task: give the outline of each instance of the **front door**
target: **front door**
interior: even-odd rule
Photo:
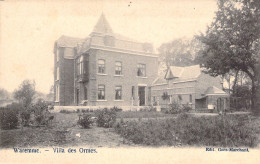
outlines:
[[[219,111],[223,111],[224,107],[224,99],[222,98],[218,98],[217,101],[217,110]]]
[[[139,102],[139,106],[144,106],[145,104],[145,87],[143,87],[139,86],[138,89]]]

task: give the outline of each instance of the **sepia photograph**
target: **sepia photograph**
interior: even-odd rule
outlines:
[[[260,161],[260,0],[131,0],[82,0],[76,1],[52,0],[0,0],[0,7],[0,163],[69,163],[73,162],[86,163],[207,163],[256,163]]]

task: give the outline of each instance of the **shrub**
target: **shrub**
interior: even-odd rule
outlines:
[[[180,104],[175,102],[174,102],[170,104],[170,106],[169,110],[166,111],[166,113],[171,114],[178,114],[182,112],[182,108]]]
[[[13,108],[0,108],[0,125],[1,129],[12,129],[17,128],[18,124],[18,115],[19,111],[17,109]]]
[[[184,104],[182,108],[183,112],[188,112],[192,110],[193,109],[189,106],[191,105],[186,104],[185,106]]]
[[[90,128],[90,126],[93,122],[91,119],[91,115],[89,114],[83,114],[83,116],[79,118],[78,122],[77,123],[84,128]]]
[[[61,113],[69,114],[74,112],[67,110],[64,109],[60,110],[60,114]]]
[[[111,109],[110,109],[105,108],[101,110],[97,110],[96,112],[97,122],[97,126],[102,127],[108,128],[113,126],[116,121],[116,114],[115,110]]]
[[[150,145],[158,146],[161,145],[180,145],[180,144],[196,146],[211,146],[234,147],[245,146],[252,147],[256,146],[256,142],[257,138],[256,133],[256,127],[250,124],[250,119],[246,116],[231,116],[231,115],[211,117],[193,117],[185,113],[181,113],[176,119],[157,120],[139,121],[134,121],[123,123],[118,123],[115,127],[116,132],[120,134],[125,138],[128,139],[137,144]]]
[[[114,106],[115,107],[111,108],[111,111],[120,112],[122,111],[122,109]]]

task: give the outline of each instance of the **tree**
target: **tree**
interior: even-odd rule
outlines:
[[[200,42],[196,39],[194,38],[190,40],[182,38],[180,39],[176,39],[171,42],[162,44],[158,49],[160,55],[160,59],[162,63],[162,65],[166,64],[167,67],[174,65],[175,66],[187,66],[194,65],[195,63],[195,59],[200,48]]]
[[[18,89],[14,91],[14,98],[24,105],[26,107],[28,107],[32,102],[34,98],[36,92],[35,89],[35,81],[25,80],[20,84],[20,85]]]
[[[6,90],[2,88],[0,88],[0,100],[9,99],[10,97],[10,93]]]
[[[54,99],[54,86],[53,84],[50,88],[50,90],[48,94],[46,96],[47,101],[53,101]]]
[[[260,0],[218,0],[218,9],[215,17],[212,23],[208,28],[206,34],[201,34],[197,37],[204,45],[203,49],[200,56],[201,66],[205,68],[205,71],[213,76],[224,75],[230,71],[241,71],[247,74],[251,81],[251,99],[252,109],[258,109],[258,106],[256,104],[256,96],[259,91],[259,78],[257,78],[258,71],[259,71],[256,67],[260,60],[260,56],[259,52],[260,48]]]

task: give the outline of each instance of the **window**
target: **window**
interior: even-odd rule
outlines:
[[[116,62],[115,65],[115,74],[118,75],[122,75],[122,62]]]
[[[87,100],[87,88],[88,87],[84,86],[84,100]]]
[[[56,56],[56,60],[58,63],[59,59],[59,48],[57,48]]]
[[[190,95],[189,100],[190,98],[190,103],[192,103],[192,95]]]
[[[98,100],[105,100],[105,86],[103,85],[98,85]]]
[[[138,64],[137,67],[137,76],[141,76],[145,77],[146,75],[146,65],[144,64]]]
[[[77,75],[81,75],[85,72],[84,71],[83,63],[84,59],[82,55],[81,57],[77,59]]]
[[[105,60],[101,59],[99,60],[98,61],[98,73],[103,74],[105,74]]]
[[[122,98],[122,86],[116,86],[115,89],[115,100],[121,100]]]
[[[135,88],[136,87],[132,86],[132,98],[134,101],[135,97]]]
[[[56,101],[59,101],[59,86],[60,85],[56,84]]]
[[[56,72],[57,70],[56,75],[56,80],[59,80],[59,67],[57,67]]]

